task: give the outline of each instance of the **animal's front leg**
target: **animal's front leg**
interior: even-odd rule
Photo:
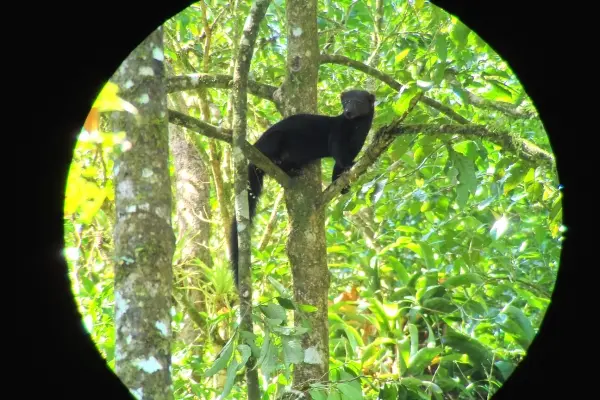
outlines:
[[[343,167],[337,162],[336,162],[333,168],[332,179],[332,183],[336,181],[339,176],[343,173],[347,171],[352,167],[353,163],[352,163],[347,167]],[[345,194],[349,192],[349,186],[345,186],[341,191],[342,194]]]

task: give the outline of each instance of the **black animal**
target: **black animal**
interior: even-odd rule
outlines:
[[[298,114],[287,117],[273,125],[256,141],[255,146],[274,163],[291,176],[296,176],[303,167],[313,161],[327,157],[333,157],[335,161],[332,177],[332,182],[354,165],[354,159],[361,149],[372,124],[374,113],[375,96],[367,91],[359,90],[351,90],[341,94],[343,113],[335,117],[322,115]],[[262,190],[263,179],[265,173],[253,164],[248,165],[249,195],[249,214],[250,222],[255,214],[258,200]],[[237,224],[234,216],[231,227],[230,246],[232,267],[236,286],[238,285],[238,251]],[[341,190],[344,194],[348,192],[349,186]]]

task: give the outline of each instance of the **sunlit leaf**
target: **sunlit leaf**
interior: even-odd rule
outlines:
[[[445,62],[447,58],[447,48],[446,37],[440,34],[439,33],[436,37],[435,42],[435,46],[436,52],[438,57],[441,62]]]
[[[409,48],[405,48],[405,49],[398,53],[395,57],[395,64],[397,65],[409,54],[410,50]]]
[[[492,227],[490,231],[490,234],[497,240],[506,232],[509,226],[509,222],[505,215],[503,216],[495,222]]]

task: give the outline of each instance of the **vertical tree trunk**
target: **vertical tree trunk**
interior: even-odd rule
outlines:
[[[320,196],[322,184],[320,162],[316,162],[304,170],[304,174],[299,178],[303,183],[285,191],[285,196],[290,226],[290,232],[287,243],[287,252],[290,260],[293,278],[295,301],[300,304],[307,304],[317,307],[318,311],[302,316],[309,320],[312,330],[303,337],[304,363],[296,364],[294,372],[294,386],[302,390],[305,383],[328,379],[328,364],[329,360],[327,299],[329,286],[329,272],[327,266],[324,210],[316,207],[316,199]],[[317,113],[317,85],[319,58],[317,19],[317,0],[288,0],[286,9],[288,32],[287,76],[282,91],[285,116],[302,112]],[[296,314],[296,323],[300,324],[300,316]]]
[[[163,45],[162,26],[142,42],[123,63],[116,73],[114,79],[121,89],[123,97],[134,104],[139,110],[139,121],[121,112],[116,121],[116,131],[125,130],[129,144],[115,165],[115,187],[116,223],[114,231],[115,243],[115,258],[116,373],[139,399],[172,399],[171,376],[171,337],[172,261],[175,240],[171,223],[171,189],[168,165],[168,141],[167,100],[164,81]]]
[[[186,279],[182,286],[195,287],[201,287],[204,281],[198,273],[198,267],[191,262],[197,258],[208,267],[212,268],[212,259],[209,248],[210,230],[210,178],[208,168],[200,156],[195,144],[187,137],[184,129],[175,125],[169,125],[169,143],[171,148],[175,166],[176,208],[176,218],[179,240],[185,238],[181,252],[181,261]],[[192,344],[199,337],[206,336],[206,327],[204,323],[198,325],[198,319],[194,320],[190,318],[184,326],[180,334],[185,343]],[[198,290],[183,290],[179,293],[187,298],[183,301],[194,310],[186,310],[190,313],[206,311],[205,300],[202,292]],[[186,112],[184,100],[176,94],[178,108],[182,112]],[[193,377],[198,381],[202,378],[198,375]],[[196,351],[197,356],[201,356],[201,351]]]
[[[241,320],[240,325],[240,332],[253,333],[252,310],[252,283],[251,278],[250,225],[248,197],[248,163],[241,149],[246,140],[247,83],[248,75],[253,54],[254,47],[260,24],[266,13],[271,0],[257,0],[252,6],[244,27],[234,70],[232,86],[232,100],[234,113],[232,122],[233,134],[232,142],[235,177],[234,185],[235,193],[235,207],[237,224],[238,252],[239,290]],[[254,353],[249,358],[246,364],[246,375],[249,400],[258,400],[260,396],[257,371],[254,367],[256,362]]]

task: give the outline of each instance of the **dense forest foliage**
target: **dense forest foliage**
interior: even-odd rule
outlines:
[[[336,196],[326,209],[327,256],[331,282],[329,290],[329,380],[311,386],[313,399],[432,399],[488,399],[525,355],[540,325],[553,290],[561,247],[562,219],[560,189],[546,133],[532,103],[509,66],[486,43],[460,21],[424,0],[323,0],[318,2],[319,49],[318,106],[320,114],[337,115],[341,112],[339,94],[350,87],[373,91],[377,99],[372,133],[389,125],[405,113],[417,92],[424,95],[403,123],[406,128],[354,184],[349,194]],[[252,250],[255,338],[256,350],[237,343],[238,300],[227,257],[228,224],[234,213],[231,145],[173,123],[169,125],[170,166],[176,244],[173,262],[172,378],[175,398],[245,398],[243,365],[252,350],[257,352],[263,398],[273,398],[291,383],[291,370],[308,356],[298,344],[303,327],[294,329],[290,309],[297,305],[306,313],[312,308],[293,304],[290,271],[285,247],[288,223],[281,185],[267,178],[252,229]],[[86,327],[111,367],[115,367],[114,263],[115,195],[114,174],[115,160],[130,147],[126,133],[112,130],[109,110],[123,106],[115,87],[108,85],[99,98],[100,105],[92,110],[75,149],[65,195],[65,254],[70,267],[73,289]],[[207,0],[196,3],[163,24],[168,108],[225,130],[231,128],[231,78],[244,22],[250,10],[251,2]],[[247,119],[250,144],[266,129],[282,118],[274,94],[285,76],[288,27],[284,0],[272,1],[260,28],[250,70]],[[323,159],[323,188],[329,186],[333,160]],[[187,184],[195,187],[193,196],[184,190]]]

